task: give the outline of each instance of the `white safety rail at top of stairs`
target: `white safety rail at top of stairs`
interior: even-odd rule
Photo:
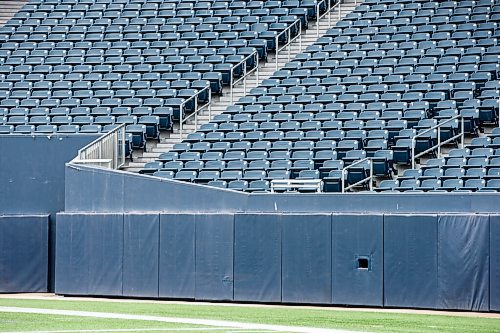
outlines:
[[[318,21],[314,19],[309,22],[308,29],[303,30],[299,38],[294,38],[288,47],[282,49],[277,58],[273,51],[269,53],[267,61],[259,63],[259,71],[250,73],[247,76],[245,82],[243,80],[233,87],[224,87],[222,96],[212,98],[210,110],[210,117],[208,111],[198,113],[196,124],[192,121],[183,125],[183,132],[181,137],[179,126],[176,122],[171,133],[162,133],[160,142],[148,141],[147,146],[147,151],[139,151],[134,154],[133,161],[129,161],[123,169],[132,172],[137,172],[143,167],[145,163],[153,161],[159,157],[161,153],[169,151],[175,143],[178,143],[190,133],[195,131],[203,124],[207,123],[215,116],[224,112],[228,106],[232,105],[242,97],[246,95],[251,89],[257,86],[265,79],[269,78],[276,70],[281,68],[298,54],[303,52],[307,47],[311,45],[329,29],[348,14],[354,10],[362,1],[356,0],[343,0],[339,5],[333,4],[330,11],[322,14]]]

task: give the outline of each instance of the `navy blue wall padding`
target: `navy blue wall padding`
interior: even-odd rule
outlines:
[[[0,137],[0,214],[54,214],[64,209],[65,191],[65,163],[76,157],[79,149],[95,139],[96,135],[56,135],[50,136],[9,135]]]
[[[198,300],[233,300],[233,251],[234,229],[234,214],[205,214],[203,215],[196,215],[195,220],[196,253],[195,266],[195,298]]]
[[[165,179],[134,173],[127,173],[104,169],[100,169],[79,165],[69,165],[66,169],[66,179],[68,183],[65,200],[65,211],[123,212],[146,211],[169,211],[193,213],[200,212],[236,211],[245,205],[247,196],[245,193],[220,189],[203,185]],[[217,196],[216,202],[212,199]]]
[[[160,214],[160,237],[159,282],[159,297],[182,298],[195,298],[195,215],[191,214]]]
[[[57,222],[56,277],[55,285],[56,293],[63,294],[77,294],[122,296],[122,286],[123,234],[123,214],[58,214]]]
[[[78,150],[98,137],[94,134],[86,135],[73,135],[57,134],[55,135],[0,135],[0,214],[24,215],[31,214],[51,214],[49,229],[49,278],[49,290],[53,291],[53,282],[55,254],[55,245],[53,241],[55,237],[55,214],[64,210],[65,194],[65,163],[76,157]]]
[[[81,229],[84,223],[76,221],[86,221],[85,214],[77,215],[57,214],[56,242],[55,281],[55,292],[59,294],[88,294],[87,267],[85,256],[85,249],[84,247],[85,231]]]
[[[39,215],[37,216],[0,216],[0,293],[25,292],[47,292],[48,260],[48,215]]]
[[[383,306],[383,215],[332,215],[332,280],[333,304],[339,304]],[[367,268],[358,268],[364,264],[360,260],[367,264]]]
[[[241,301],[281,302],[281,220],[279,214],[235,214],[234,247],[234,300]]]
[[[158,297],[159,246],[159,214],[124,214],[124,245],[123,268],[123,296]]]
[[[289,303],[331,303],[331,215],[308,215],[282,215],[282,301]]]
[[[437,215],[384,215],[384,306],[401,307],[435,308],[437,304],[438,287],[437,274],[437,260],[438,238]]]
[[[472,310],[477,311],[487,311],[489,307],[489,217],[485,215],[440,215],[438,222],[438,278],[439,300],[438,307],[448,309]]]
[[[500,311],[500,244],[500,215],[490,215],[490,311]]]

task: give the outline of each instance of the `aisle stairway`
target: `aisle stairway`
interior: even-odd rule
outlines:
[[[18,0],[14,1],[6,0],[1,0],[0,3],[0,27],[2,26],[18,12],[23,6],[25,4],[29,2],[28,0]]]
[[[246,95],[250,89],[256,87],[263,80],[270,77],[276,70],[276,59],[274,53],[271,52],[268,56],[267,62],[261,62],[259,67],[258,82],[254,73],[248,76],[247,81],[246,92],[242,82],[234,88],[233,103],[231,103],[230,92],[230,88],[225,86],[222,97],[216,97],[212,101],[210,118],[207,110],[201,112],[198,122],[198,128],[203,124],[209,122],[211,118],[225,111],[227,107],[231,105],[240,98]],[[318,39],[318,30],[320,37],[339,20],[338,11],[336,8],[331,13],[330,22],[327,14],[319,21],[319,30],[315,21],[310,21],[307,30],[302,32],[301,40],[297,39],[291,44],[290,53],[287,48],[281,52],[278,57],[278,69],[280,69],[288,62],[311,45]],[[172,133],[162,133],[160,142],[150,141],[147,144],[147,152],[137,151],[134,155],[133,161],[129,162],[124,168],[126,171],[137,172],[148,162],[154,161],[160,154],[168,151],[172,148],[174,144],[182,141],[180,136],[178,124],[175,124]],[[342,2],[340,10],[340,17],[342,18],[352,11],[360,1],[351,0],[347,0]],[[183,135],[184,138],[190,133],[195,131],[195,124],[192,122],[185,125]]]

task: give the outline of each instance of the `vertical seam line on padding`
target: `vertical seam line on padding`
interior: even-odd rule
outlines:
[[[161,214],[159,213],[157,214],[158,222],[158,231],[157,244],[158,248],[157,259],[157,263],[158,267],[157,272],[157,297],[160,298],[160,278],[161,260],[160,262],[161,254],[161,224],[160,226],[161,220]]]

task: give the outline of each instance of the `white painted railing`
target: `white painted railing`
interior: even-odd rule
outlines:
[[[247,79],[249,75],[255,72],[256,73],[255,82],[255,86],[257,86],[259,81],[259,56],[257,50],[251,54],[247,56],[237,64],[232,67],[230,73],[230,101],[233,105],[234,97],[234,87],[243,80],[243,85],[244,93],[246,96],[247,84]],[[243,66],[243,72],[242,76],[235,80],[234,78],[235,76],[234,71],[241,66]],[[247,60],[251,59],[255,61],[255,67],[248,69]]]
[[[291,52],[292,44],[295,40],[299,39],[299,50],[302,50],[302,28],[301,19],[299,18],[291,24],[285,29],[281,32],[275,36],[275,67],[277,71],[279,67],[278,62],[278,57],[280,52],[286,48],[287,48],[287,52],[288,60],[289,62],[291,59]],[[282,35],[285,35],[287,39],[286,40],[285,44],[279,47],[279,40]],[[294,36],[290,33],[295,26],[298,30],[298,34]]]
[[[372,159],[368,157],[363,159],[362,159],[355,162],[347,166],[342,169],[342,177],[341,181],[342,187],[342,193],[344,193],[348,190],[352,188],[365,183],[368,182],[369,190],[369,191],[373,191],[373,166]],[[346,181],[348,170],[349,169],[359,164],[365,163],[367,162],[369,166],[369,176],[353,184],[346,186]]]
[[[323,182],[319,179],[275,179],[271,181],[271,192],[273,193],[280,190],[285,190],[301,188],[302,189],[309,189],[314,190],[319,193],[322,192]]]
[[[113,169],[117,169],[124,165],[125,161],[125,124],[120,124],[120,125],[79,150],[76,158],[71,161],[70,163],[94,165]]]
[[[199,114],[205,109],[208,109],[208,115],[210,120],[211,116],[211,92],[210,85],[206,87],[197,91],[197,93],[185,100],[180,104],[179,109],[179,131],[181,139],[183,138],[184,126],[186,122],[194,117],[194,122],[195,126],[194,131],[197,131],[198,119]],[[186,104],[194,99],[194,111],[190,114],[184,118],[184,109]],[[203,92],[208,92],[208,101],[204,104],[200,106],[198,104],[200,94],[205,93]]]
[[[319,21],[327,15],[328,15],[328,24],[330,28],[332,25],[332,12],[337,11],[338,15],[338,20],[342,19],[341,18],[341,7],[343,3],[341,0],[339,0],[334,4],[332,5],[333,0],[322,0],[317,3],[316,8],[316,31],[317,37],[320,37],[319,22]],[[320,9],[322,5],[326,6],[326,10],[324,13],[320,13]],[[357,0],[355,0],[355,7],[357,4]]]
[[[437,157],[440,158],[441,156],[441,148],[442,146],[459,138],[461,138],[461,148],[465,147],[464,146],[464,119],[461,115],[457,115],[438,124],[426,130],[419,133],[412,138],[411,157],[412,165],[412,169],[416,168],[415,167],[416,161],[417,158],[437,149]],[[417,154],[415,154],[416,139],[425,135],[435,130],[437,129],[437,144]],[[444,141],[441,141],[441,128],[446,124],[454,122],[460,120],[460,132]]]

